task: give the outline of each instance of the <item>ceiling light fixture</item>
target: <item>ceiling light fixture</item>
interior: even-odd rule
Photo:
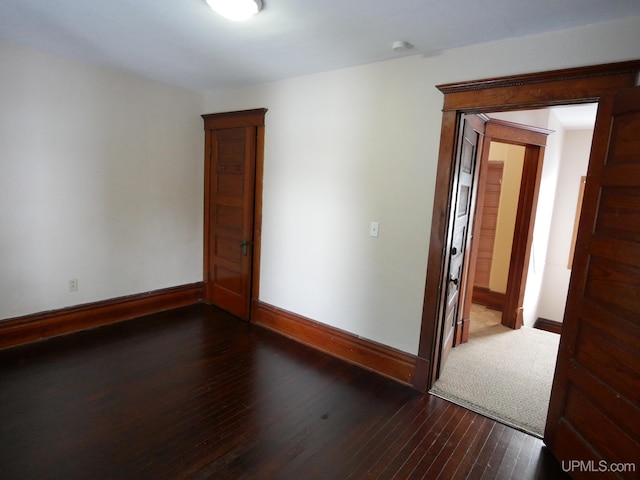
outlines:
[[[243,21],[258,13],[262,8],[262,0],[206,0],[206,2],[214,11],[228,19],[235,21]]]

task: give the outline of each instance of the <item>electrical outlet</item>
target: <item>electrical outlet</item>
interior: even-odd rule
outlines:
[[[69,292],[74,292],[78,291],[78,279],[70,279],[68,283],[69,288]]]

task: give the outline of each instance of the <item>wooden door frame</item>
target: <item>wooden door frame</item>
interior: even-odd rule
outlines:
[[[517,329],[522,326],[522,316],[518,310],[524,296],[535,217],[537,201],[540,185],[544,153],[547,137],[552,131],[547,129],[491,118],[486,122],[484,145],[481,155],[477,183],[477,199],[474,217],[482,210],[484,203],[484,189],[482,183],[488,164],[488,158],[491,141],[523,146],[525,149],[522,175],[519,189],[517,214],[513,233],[511,262],[509,267],[507,285],[502,308],[502,324],[510,328]],[[461,333],[456,337],[459,344],[468,341],[470,313],[472,299],[473,280],[475,276],[475,262],[477,257],[480,222],[474,220],[469,265],[469,282],[466,287],[472,290],[464,293],[465,300],[461,322]]]
[[[263,177],[264,169],[264,140],[266,108],[207,114],[201,115],[204,121],[205,139],[204,164],[204,217],[203,228],[204,232],[203,239],[203,278],[205,297],[206,302],[207,283],[211,273],[209,253],[211,239],[210,230],[211,178],[210,180],[211,166],[210,152],[211,146],[210,131],[216,129],[245,127],[252,126],[256,127],[255,178],[254,189],[253,240],[253,254],[252,259],[250,311],[249,318],[253,318],[253,307],[259,298],[262,216]]]
[[[414,380],[414,387],[421,391],[428,391],[437,378],[437,369],[441,346],[439,340],[442,329],[440,293],[443,286],[443,271],[451,198],[452,169],[456,146],[456,136],[461,114],[511,110],[528,110],[553,106],[597,102],[602,96],[635,85],[640,69],[640,60],[488,79],[436,86],[444,95],[443,111],[431,230],[421,328]]]

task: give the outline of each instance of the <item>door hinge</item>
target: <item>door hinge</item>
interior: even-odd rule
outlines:
[[[252,247],[254,243],[247,240],[244,240],[240,242],[241,253],[243,257],[248,255],[249,247]]]

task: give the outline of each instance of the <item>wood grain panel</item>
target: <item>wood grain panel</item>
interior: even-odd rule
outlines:
[[[218,154],[220,157],[217,162],[216,168],[218,172],[225,172],[230,170],[231,172],[242,173],[245,162],[245,135],[243,129],[224,129],[216,131],[219,143],[218,148]]]
[[[238,247],[239,243],[237,239],[223,236],[224,235],[218,235],[215,240],[215,246],[214,246],[216,255],[223,259],[233,262],[239,262],[241,259],[241,251]]]
[[[622,116],[617,120],[612,131],[612,135],[616,140],[615,147],[610,151],[610,156],[607,160],[608,165],[619,163],[638,163],[637,152],[640,148],[640,114],[635,112],[628,115]]]
[[[582,435],[589,443],[603,445],[603,453],[610,462],[623,463],[635,458],[640,458],[640,451],[637,444],[622,430],[586,398],[579,389],[570,388],[567,397],[567,420],[577,427]]]
[[[214,267],[214,274],[213,278],[219,287],[234,293],[241,293],[243,286],[241,275],[236,271],[225,268],[219,264]]]
[[[640,238],[640,191],[636,188],[603,188],[601,192],[601,210],[598,216],[596,226],[596,233],[602,234],[615,239],[624,240],[633,242]]]
[[[640,311],[640,276],[640,268],[621,263],[613,262],[607,259],[593,257],[589,264],[587,282],[585,290],[585,297],[599,301],[612,307],[623,309],[632,312]]]
[[[596,382],[593,374],[579,363],[573,362],[568,377],[572,384],[583,391],[588,390],[592,403],[605,413],[619,425],[624,425],[628,435],[637,441],[640,437],[640,424],[637,406],[624,397],[620,396],[618,393],[603,382]]]
[[[632,402],[636,404],[640,402],[640,366],[636,362],[639,352],[632,350],[620,343],[613,342],[608,338],[600,336],[586,323],[581,329],[576,345],[575,359],[582,365],[596,376],[603,379],[613,390],[617,391]]]
[[[243,212],[241,207],[236,207],[225,205],[220,205],[220,204],[216,206],[216,226],[228,227],[236,229],[242,229],[242,216]]]
[[[480,213],[480,223],[479,236],[476,241],[478,242],[476,267],[474,279],[474,286],[489,289],[490,285],[491,270],[493,263],[493,255],[497,225],[501,192],[504,162],[500,161],[488,161],[486,168],[486,177],[483,182],[484,186],[484,193],[482,203],[482,209]]]
[[[218,194],[225,197],[236,195],[237,192],[244,194],[244,178],[240,175],[232,174],[228,172],[218,173],[216,178],[217,186],[216,186]]]

